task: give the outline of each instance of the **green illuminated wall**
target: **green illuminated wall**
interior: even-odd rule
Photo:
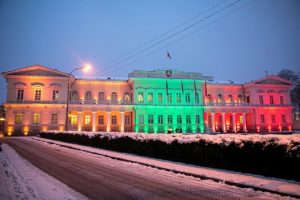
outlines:
[[[204,132],[203,107],[202,85],[203,81],[201,80],[166,78],[154,78],[132,77],[131,80],[133,84],[134,98],[135,122],[135,126],[134,128],[136,132],[155,133],[179,132],[186,133],[195,133]],[[160,94],[162,98],[160,102],[159,100]],[[159,122],[159,116],[163,120]],[[151,98],[151,94],[153,94],[153,98]],[[143,98],[141,102],[141,94]],[[179,122],[181,117],[181,123]],[[167,94],[169,94],[169,99]]]

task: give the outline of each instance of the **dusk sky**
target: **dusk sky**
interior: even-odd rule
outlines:
[[[282,69],[298,70],[300,66],[300,0],[277,1],[271,0],[260,1],[246,0],[241,1],[233,0],[210,1],[188,0],[154,0],[150,1],[128,0],[101,1],[83,0],[0,0],[0,66],[1,72],[32,65],[39,64],[62,71],[68,72],[86,62],[92,64],[94,70],[89,74],[76,73],[78,77],[92,78],[103,77],[126,77],[133,70],[149,70],[170,68],[185,71],[199,72],[205,75],[213,76],[215,80],[231,80],[239,82],[247,82],[264,76],[264,71],[268,69],[269,74],[275,74]],[[0,103],[4,102],[6,97],[6,87],[5,80],[1,76],[0,83],[1,94]],[[171,60],[166,57],[168,51],[171,56]]]

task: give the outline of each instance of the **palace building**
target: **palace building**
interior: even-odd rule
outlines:
[[[35,65],[2,73],[7,83],[7,99],[4,105],[6,110],[5,135],[22,135],[35,134],[41,131],[54,130],[125,132],[160,133],[212,133],[219,132],[223,133],[248,132],[276,132],[289,131],[293,130],[292,117],[292,109],[289,90],[292,84],[288,81],[273,75],[243,84],[233,83],[234,82],[220,83],[213,81],[212,77],[196,73],[184,72],[175,70],[133,71],[126,80],[102,79],[91,80],[87,79],[77,79],[73,75],[39,65]]]

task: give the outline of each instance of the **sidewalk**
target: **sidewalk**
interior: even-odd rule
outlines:
[[[282,195],[295,197],[300,199],[300,183],[295,181],[286,180],[261,176],[257,175],[241,173],[232,171],[223,170],[210,168],[180,163],[151,158],[130,154],[117,152],[106,150],[85,146],[51,140],[37,137],[29,137],[29,139],[54,145],[58,145],[64,147],[87,152],[90,153],[108,157],[119,160],[124,161],[137,163],[148,166],[176,173],[180,173],[186,175],[193,176],[202,179],[208,179],[244,188],[251,188],[257,190],[269,192]]]

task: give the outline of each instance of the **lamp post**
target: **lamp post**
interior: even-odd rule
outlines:
[[[68,74],[67,87],[67,103],[66,110],[65,127],[65,131],[68,131],[69,115],[69,103],[71,95],[70,93],[71,91],[70,77],[72,76],[75,71],[79,70],[83,70],[85,72],[89,71],[91,67],[90,65],[83,65],[85,66],[78,67],[74,69]],[[74,83],[76,80],[75,78],[75,80]]]

